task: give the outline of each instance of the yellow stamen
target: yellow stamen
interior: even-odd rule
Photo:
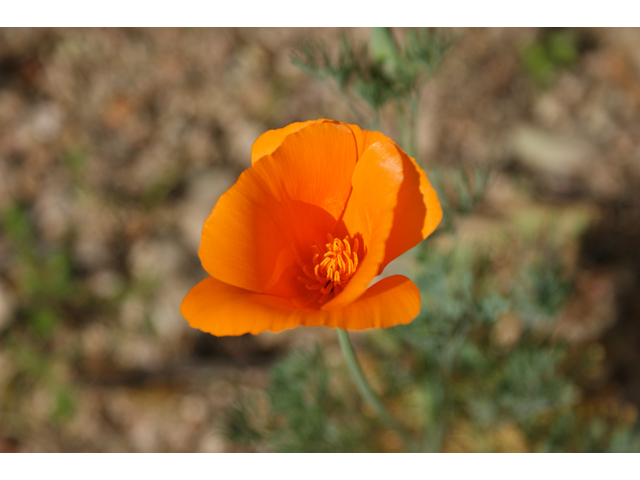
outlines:
[[[312,267],[302,266],[302,270],[307,277],[297,277],[309,290],[318,291],[317,302],[322,303],[332,296],[338,295],[345,287],[349,280],[356,272],[358,265],[357,251],[359,246],[358,238],[352,239],[348,236],[343,239],[334,238],[331,234],[327,234],[327,242],[323,252],[316,243],[311,247],[312,253]]]

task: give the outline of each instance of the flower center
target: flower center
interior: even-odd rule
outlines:
[[[357,252],[359,244],[358,239],[350,239],[348,235],[342,240],[335,238],[330,234],[326,234],[328,242],[323,250],[316,244],[312,246],[314,252],[312,257],[313,267],[309,268],[307,265],[301,266],[306,277],[300,276],[298,280],[305,284],[307,289],[319,292],[310,300],[324,303],[333,291],[334,296],[340,293],[346,284],[356,271],[358,264]],[[350,245],[353,240],[353,249]]]

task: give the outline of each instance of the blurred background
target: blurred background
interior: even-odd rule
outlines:
[[[178,310],[184,295],[205,275],[197,256],[202,224],[218,198],[250,164],[250,145],[264,131],[307,119],[328,118],[369,126],[335,80],[315,77],[292,63],[292,55],[306,43],[322,42],[337,59],[342,34],[352,46],[371,44],[370,29],[4,29],[0,31],[0,452],[45,451],[396,451],[409,449],[396,432],[388,430],[362,402],[346,374],[334,330],[303,327],[278,334],[217,338],[191,329]],[[432,451],[640,451],[637,416],[640,393],[640,29],[473,29],[436,32],[453,40],[438,69],[420,91],[415,152],[439,192],[447,216],[438,232],[392,268],[410,273],[423,291],[423,315],[408,327],[352,334],[365,371],[393,414],[413,437],[412,449]],[[380,106],[379,127],[402,145],[392,106]],[[393,28],[393,36],[401,45],[409,32]]]

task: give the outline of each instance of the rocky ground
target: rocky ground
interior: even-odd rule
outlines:
[[[336,335],[328,329],[301,329],[252,337],[216,338],[190,329],[178,310],[185,293],[205,275],[196,256],[202,223],[218,198],[250,164],[250,146],[262,132],[296,121],[323,117],[352,122],[356,119],[333,85],[310,79],[290,62],[291,53],[305,41],[323,40],[333,47],[340,32],[357,42],[367,42],[367,29],[0,29],[0,428],[0,451],[231,451],[220,430],[223,411],[241,390],[265,385],[269,364],[288,349],[321,341],[333,348]],[[640,29],[589,29],[568,31],[569,55],[554,54],[559,31],[530,29],[481,29],[455,32],[460,38],[423,94],[418,146],[425,166],[475,164],[492,167],[498,174],[481,208],[460,226],[461,234],[486,240],[485,228],[530,208],[585,218],[589,226],[573,247],[579,287],[564,317],[565,335],[579,342],[602,337],[608,368],[593,388],[610,390],[640,404],[640,250]]]

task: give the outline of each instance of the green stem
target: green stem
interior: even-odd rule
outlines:
[[[406,445],[411,445],[411,439],[407,433],[393,418],[388,412],[382,403],[371,388],[362,370],[358,361],[352,344],[348,332],[337,328],[339,342],[347,367],[358,390],[361,395],[376,411],[381,420],[389,427],[397,431],[401,436]]]

